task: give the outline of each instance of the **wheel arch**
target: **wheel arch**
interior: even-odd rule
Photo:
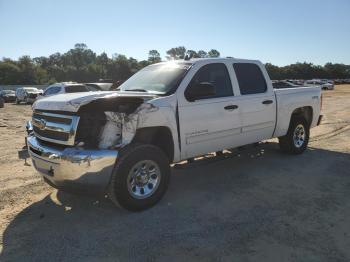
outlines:
[[[290,122],[296,117],[304,117],[307,122],[309,126],[310,126],[313,120],[313,108],[310,106],[304,106],[306,107],[301,107],[294,109],[294,110],[291,115]]]
[[[142,143],[151,144],[156,146],[160,148],[167,156],[170,162],[173,162],[174,158],[174,143],[171,130],[170,131],[169,127],[163,126],[157,126],[155,127],[147,127],[141,128],[137,130],[132,142],[137,143]]]

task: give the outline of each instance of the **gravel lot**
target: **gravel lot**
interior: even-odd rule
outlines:
[[[25,162],[26,151],[22,149],[24,145],[24,124],[31,114],[31,106],[7,104],[0,112],[0,261],[95,261],[99,260],[116,261],[267,261],[350,261],[350,85],[336,86],[336,91],[324,91],[324,123],[313,130],[309,150],[299,157],[280,154],[276,140],[267,141],[255,147],[251,146],[241,150],[236,150],[219,157],[208,156],[189,164],[179,164],[174,167],[171,185],[164,199],[156,207],[141,213],[132,213],[116,208],[107,200],[58,192],[46,185],[34,171],[29,160]]]

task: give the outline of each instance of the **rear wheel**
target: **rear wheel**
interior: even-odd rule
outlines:
[[[128,210],[133,211],[140,211],[149,208],[157,203],[162,197],[166,191],[170,180],[170,168],[168,159],[161,149],[153,145],[141,144],[134,144],[122,151],[113,172],[109,188],[109,197],[115,204],[119,205]]]
[[[304,152],[307,147],[309,139],[309,125],[305,119],[306,118],[300,117],[293,117],[291,121],[290,126],[286,135],[282,137],[279,138],[279,143],[281,150],[287,153],[294,154],[300,154]]]

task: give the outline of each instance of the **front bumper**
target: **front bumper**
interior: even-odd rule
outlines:
[[[59,147],[49,146],[41,142],[34,136],[28,136],[27,141],[28,151],[33,163],[34,168],[38,171],[49,184],[59,189],[68,190],[74,190],[98,193],[104,193],[107,189],[114,166],[118,156],[118,151],[114,150],[93,150],[74,147]]]
[[[15,96],[4,96],[3,98],[5,102],[14,102],[16,100]]]

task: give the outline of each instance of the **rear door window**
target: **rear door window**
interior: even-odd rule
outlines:
[[[101,91],[100,87],[96,84],[86,84],[87,89],[90,91]]]
[[[234,64],[233,65],[234,69],[238,82],[241,94],[242,95],[256,94],[261,93],[265,93],[267,89],[267,86],[264,75],[262,73],[258,65],[251,63],[236,63]]]
[[[68,93],[83,92],[87,92],[90,90],[84,85],[74,85],[72,86],[66,86],[65,88],[65,92]]]

